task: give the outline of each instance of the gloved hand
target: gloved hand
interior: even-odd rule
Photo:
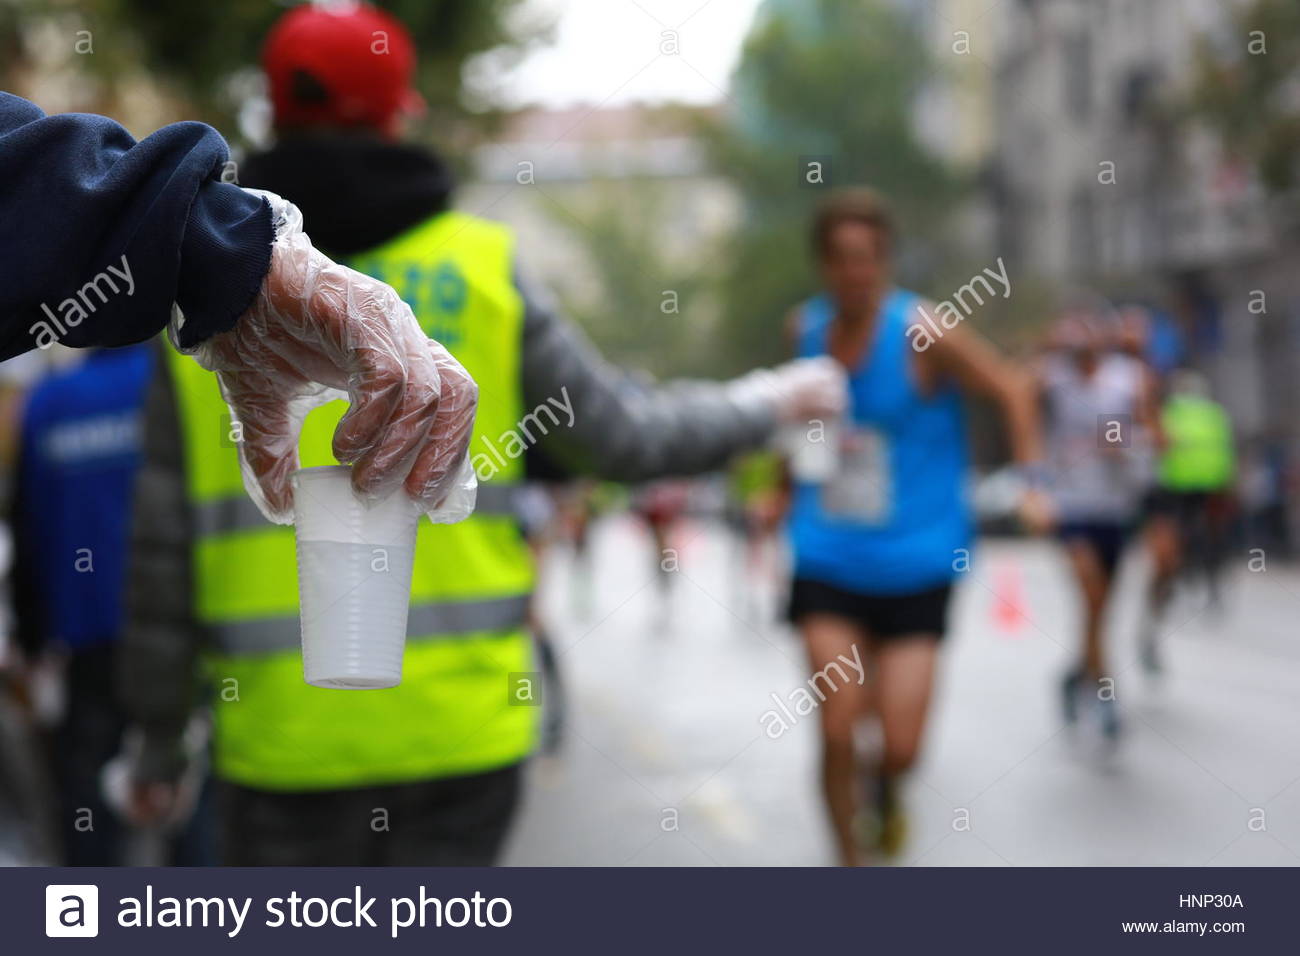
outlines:
[[[298,467],[297,444],[302,421],[312,408],[336,398],[350,398],[351,406],[336,428],[332,450],[340,462],[352,465],[353,488],[360,497],[378,501],[402,487],[437,522],[459,521],[473,510],[477,482],[466,455],[477,403],[477,386],[465,370],[441,345],[426,336],[410,309],[389,286],[332,261],[312,246],[296,207],[274,194],[262,193],[270,202],[276,227],[269,272],[253,304],[232,329],[203,342],[193,355],[204,367],[217,372],[221,390],[242,433],[239,447],[245,487],[268,520],[283,524],[292,522],[292,474]]]
[[[771,405],[779,421],[784,424],[803,423],[813,419],[836,418],[844,412],[848,397],[847,375],[837,361],[827,356],[797,359],[771,369],[759,369],[733,380],[729,387],[735,400],[745,403],[763,401]]]

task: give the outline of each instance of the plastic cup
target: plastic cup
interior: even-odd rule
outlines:
[[[808,426],[792,426],[784,430],[781,443],[789,459],[791,474],[796,481],[817,484],[828,482],[838,472],[839,458],[840,426],[837,422],[824,422],[816,433]]]
[[[367,505],[353,494],[347,465],[299,469],[293,476],[296,541],[304,679],[310,685],[327,688],[366,689],[396,687],[400,682],[407,627],[414,548],[420,513],[414,504],[400,491],[375,504]]]

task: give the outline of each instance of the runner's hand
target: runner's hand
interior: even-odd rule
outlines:
[[[277,228],[269,271],[253,304],[232,329],[205,341],[194,354],[201,364],[217,373],[223,394],[240,429],[240,456],[247,490],[267,519],[283,524],[292,521],[291,475],[298,467],[297,442],[303,419],[313,407],[335,398],[349,398],[351,406],[334,431],[333,451],[338,461],[352,465],[352,485],[359,496],[378,501],[401,487],[438,521],[458,521],[472,511],[476,481],[466,456],[477,402],[477,386],[467,372],[443,347],[425,335],[407,304],[389,286],[330,260],[311,245],[296,206],[268,193]]]
[[[1025,530],[1034,535],[1041,535],[1049,533],[1055,528],[1057,521],[1056,509],[1051,497],[1041,490],[1032,488],[1025,491],[1021,496],[1018,508],[1018,517]]]

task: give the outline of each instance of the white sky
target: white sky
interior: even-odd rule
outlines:
[[[536,103],[557,108],[578,103],[616,105],[635,101],[650,102],[678,101],[698,104],[717,103],[722,97],[759,0],[531,0],[524,15],[549,14],[555,25],[554,44],[540,48],[498,80],[499,99],[510,107]],[[672,42],[661,34],[675,29],[679,54],[659,56],[661,44]]]

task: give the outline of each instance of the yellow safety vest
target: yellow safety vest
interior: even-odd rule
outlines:
[[[1175,395],[1167,401],[1161,411],[1162,425],[1169,443],[1159,463],[1160,485],[1168,490],[1187,492],[1223,491],[1234,481],[1236,468],[1231,419],[1223,407],[1210,399],[1187,395]]]
[[[523,304],[511,278],[513,236],[506,227],[458,213],[442,213],[350,264],[395,286],[429,334],[445,344],[478,382],[481,394],[470,453],[484,453],[497,466],[489,481],[480,481],[477,513],[462,523],[448,526],[422,521],[418,532],[402,686],[388,690],[347,691],[309,687],[302,678],[293,528],[266,522],[244,492],[230,417],[213,376],[179,354],[170,361],[183,435],[188,493],[197,529],[193,555],[195,613],[214,635],[214,650],[206,659],[214,689],[214,763],[220,778],[268,790],[320,790],[396,783],[483,771],[517,762],[533,748],[538,710],[510,693],[511,676],[532,671],[531,641],[525,629],[526,604],[533,585],[533,565],[510,508],[512,491],[522,479],[523,461],[501,453],[502,436],[513,432],[522,414],[520,363]],[[330,437],[347,404],[339,401],[313,411],[303,428],[299,451],[303,467],[334,463]]]

